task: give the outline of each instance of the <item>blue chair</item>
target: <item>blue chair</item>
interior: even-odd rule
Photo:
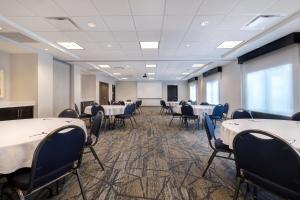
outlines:
[[[74,110],[70,108],[66,109],[59,113],[58,117],[61,118],[79,118],[79,117],[78,113]]]
[[[209,105],[209,103],[207,102],[201,102],[200,105]]]
[[[124,113],[120,115],[116,115],[114,121],[114,128],[117,123],[122,123],[122,124],[125,129],[126,124],[125,126],[125,120],[128,119],[130,120],[132,128],[135,128],[133,124],[133,122],[131,118],[132,118],[133,113],[133,109],[132,105],[127,105],[125,108]]]
[[[214,107],[212,115],[210,115],[210,117],[214,123],[214,126],[216,126],[216,122],[219,121],[221,121],[223,119],[224,107],[222,104],[219,104]]]
[[[206,113],[205,112],[204,119],[204,125],[206,133],[208,139],[209,145],[213,150],[213,152],[209,159],[206,167],[202,174],[203,178],[204,177],[211,164],[212,163],[214,158],[217,157],[232,160],[231,156],[233,152],[234,151],[230,149],[228,145],[224,144],[222,140],[218,138],[218,140],[216,137],[214,131],[214,125],[212,121],[210,116]],[[229,154],[228,157],[216,155],[219,153],[227,153]],[[214,144],[213,145],[212,140],[214,140]]]
[[[227,103],[225,103],[224,106],[223,118],[226,120],[228,116],[229,108],[229,104]]]
[[[237,179],[238,177],[234,198],[236,200],[239,194],[240,185],[245,182],[258,186],[286,199],[299,200],[300,198],[300,157],[298,152],[285,141],[269,133],[258,130],[246,130],[236,135],[233,142],[233,146],[237,171]]]
[[[297,113],[296,112],[293,116],[292,114],[291,120],[296,121],[300,121],[300,112]]]
[[[199,128],[199,117],[196,115],[194,115],[193,107],[191,105],[187,104],[183,104],[181,107],[182,121],[183,124],[181,125],[185,124],[188,129],[188,122],[189,120],[193,120],[194,122],[194,129],[196,129],[196,124]]]
[[[58,129],[49,134],[46,138],[42,140],[35,150],[31,168],[22,168],[13,173],[8,176],[8,184],[5,186],[10,186],[15,189],[20,199],[25,199],[25,197],[30,195],[65,177],[70,174],[76,174],[81,191],[82,196],[84,200],[87,199],[84,192],[79,172],[79,169],[81,165],[82,156],[85,144],[85,138],[86,138],[84,130],[77,126],[72,125],[68,126],[65,126]]]
[[[253,118],[251,112],[247,110],[241,109],[242,108],[235,110],[232,114],[231,118],[234,119],[251,119]]]
[[[181,121],[182,115],[181,113],[174,112],[173,107],[170,105],[169,105],[172,117],[169,123],[169,126],[171,126],[171,124],[174,118],[179,118]]]
[[[94,147],[98,142],[99,137],[100,135],[100,131],[102,124],[102,123],[104,119],[104,115],[103,111],[100,110],[93,118],[92,124],[91,126],[89,135],[87,139],[86,145],[85,147],[90,149],[90,151],[93,155],[94,157],[98,162],[102,170],[104,171],[104,169],[103,165],[100,160],[95,151]]]

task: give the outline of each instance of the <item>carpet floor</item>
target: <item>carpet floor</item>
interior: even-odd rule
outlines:
[[[144,107],[142,113],[136,115],[137,127],[132,129],[130,123],[128,122],[125,130],[120,128],[103,132],[97,145],[96,150],[99,157],[104,164],[105,170],[101,172],[101,169],[97,162],[91,154],[85,154],[81,170],[80,169],[85,191],[89,200],[137,200],[141,199],[156,200],[191,200],[212,199],[221,200],[232,199],[235,186],[235,166],[233,161],[216,158],[204,178],[201,176],[211,152],[205,132],[201,130],[194,131],[192,125],[190,129],[181,128],[178,120],[174,120],[172,126],[168,126],[171,116],[159,114],[159,108]],[[75,175],[68,178],[60,194],[51,198],[51,200],[82,200],[80,191]],[[279,199],[263,191],[259,190],[258,194],[258,199]],[[254,199],[251,192],[245,193],[245,187],[240,191],[240,199]]]

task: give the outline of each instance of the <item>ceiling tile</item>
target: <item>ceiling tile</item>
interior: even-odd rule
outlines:
[[[104,20],[109,27],[112,31],[135,31],[135,29],[133,21],[131,16],[104,16]]]
[[[196,16],[193,21],[191,26],[190,29],[195,30],[199,30],[204,29],[213,28],[219,25],[222,20],[223,20],[225,16],[223,15],[204,15],[200,16]],[[203,21],[204,22],[208,22],[206,26],[202,26]]]
[[[183,31],[187,29],[191,23],[193,18],[192,16],[166,16],[164,20],[164,30],[171,31],[177,30],[181,30]]]
[[[166,15],[195,15],[198,9],[202,2],[202,0],[166,0]]]
[[[222,20],[221,21],[220,26],[217,28],[226,29],[234,29],[239,30],[245,25],[248,23],[258,15],[249,15],[251,14],[245,15],[231,15],[231,14],[227,16]]]
[[[223,15],[227,14],[232,10],[239,0],[225,0],[227,1],[221,0],[205,0],[205,2],[201,5],[197,15]]]
[[[46,18],[38,17],[11,17],[8,19],[10,19],[16,23],[32,31],[59,31],[55,28],[49,23],[44,19]]]
[[[163,15],[164,5],[164,0],[150,0],[152,1],[146,0],[131,0],[129,1],[131,6],[133,16],[134,15]]]
[[[8,16],[34,16],[34,13],[27,9],[23,6],[16,0],[0,0],[0,11],[1,15]]]
[[[159,31],[161,29],[162,23],[162,16],[134,16],[135,25],[138,32],[139,31]]]
[[[33,11],[36,16],[51,17],[66,17],[67,15],[65,11],[60,7],[52,0],[29,0],[23,1],[25,0],[19,0],[19,3],[25,7],[29,10]]]
[[[87,34],[92,42],[110,42],[115,40],[111,32],[87,32]]]
[[[90,1],[91,0],[54,0],[56,3],[58,5],[66,11],[69,16],[96,16],[98,15],[98,11],[97,10]]]
[[[160,39],[160,34],[162,34],[158,31],[141,31],[137,33],[139,34],[138,35],[139,41],[159,41]]]
[[[116,31],[113,33],[117,41],[124,42],[138,42],[137,33],[133,31]]]
[[[100,11],[101,15],[130,15],[130,9],[127,0],[92,0],[97,9]]]
[[[72,17],[71,19],[79,26],[81,30],[88,31],[107,31],[108,29],[108,28],[100,16],[90,16],[86,17]],[[93,28],[88,26],[88,23],[92,23],[96,25],[97,26]]]
[[[122,49],[122,50],[135,51],[141,52],[141,50],[140,45],[136,42],[121,42],[119,43]]]
[[[270,6],[272,3],[276,1],[277,0],[250,0],[244,1],[246,0],[240,0],[236,6],[233,9],[230,13],[234,15],[241,14],[245,15],[246,14],[252,14],[256,15],[260,14],[263,10]]]
[[[300,10],[300,1],[298,0],[278,0],[268,8],[267,9],[263,11],[263,13],[272,14],[290,15],[295,12],[299,10]]]

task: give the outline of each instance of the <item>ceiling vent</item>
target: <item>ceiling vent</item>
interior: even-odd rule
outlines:
[[[282,16],[280,15],[259,15],[250,21],[249,23],[242,27],[242,30],[263,30],[269,27],[278,21]]]
[[[69,18],[67,17],[48,17],[45,19],[57,29],[60,31],[78,31],[79,29],[79,28],[76,23]]]
[[[0,36],[2,36],[11,40],[15,41],[19,43],[38,43],[38,41],[34,40],[31,38],[21,33],[17,32],[0,32]]]
[[[125,68],[121,66],[117,66],[115,67],[111,67],[115,70],[124,70]]]

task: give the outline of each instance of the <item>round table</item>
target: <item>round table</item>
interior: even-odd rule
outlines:
[[[34,119],[13,120],[5,121],[0,121],[0,128],[1,132],[0,137],[0,174],[6,174],[11,173],[21,168],[27,167],[31,167],[34,152],[40,141],[46,137],[48,132],[49,134],[56,129],[68,125],[75,125],[81,127],[85,132],[87,134],[85,123],[82,120],[70,118],[36,118]]]
[[[204,113],[206,113],[210,115],[212,114],[214,107],[215,106],[205,105],[190,105],[193,107],[194,115],[196,115],[200,117],[203,117],[204,115]],[[177,113],[181,113],[181,106],[175,106],[173,109],[173,111]]]
[[[279,137],[283,139],[289,143],[300,152],[300,122],[287,120],[283,120],[261,119],[235,119],[233,120],[227,120],[222,123],[220,133],[220,137],[226,145],[227,144],[232,149],[233,144],[233,140],[236,135],[242,131],[250,129],[256,129],[268,132]]]
[[[177,101],[170,101],[166,102],[167,106],[173,106],[171,107],[179,106],[179,102]]]
[[[105,115],[108,116],[113,116],[117,115],[124,114],[124,111],[126,106],[122,105],[102,105],[102,106],[104,109]],[[92,114],[91,113],[92,106],[88,106],[86,107],[85,108],[84,113],[88,114]]]

